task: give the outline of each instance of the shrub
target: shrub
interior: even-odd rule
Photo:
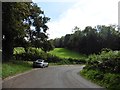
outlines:
[[[105,52],[107,51],[102,51],[101,54],[97,55],[94,54],[89,56],[87,60],[87,64],[91,70],[93,68],[100,70],[104,72],[116,73],[120,73],[120,51],[113,51]]]
[[[105,87],[111,89],[109,90],[115,89],[119,89],[120,87],[120,82],[119,84],[120,79],[120,75],[119,74],[115,74],[107,73],[104,75],[103,82]]]
[[[120,51],[116,51],[106,50],[108,51],[103,50],[99,55],[95,55],[95,54],[89,56],[87,60],[87,64],[83,69],[81,72],[81,74],[93,81],[94,81],[107,88],[111,90],[118,90],[120,87],[120,82],[119,84],[120,78]]]
[[[18,60],[33,61],[40,58],[45,60],[50,63],[54,63],[65,64],[81,64],[86,63],[85,58],[76,59],[72,58],[61,58],[57,56],[53,55],[49,53],[45,53],[45,52],[38,48],[31,48],[31,47],[27,50],[29,51],[25,53],[24,51],[24,53],[14,54],[14,58],[17,60]]]

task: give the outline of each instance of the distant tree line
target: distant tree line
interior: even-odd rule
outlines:
[[[114,50],[120,50],[120,32],[117,25],[111,25],[107,26],[103,25],[99,25],[95,27],[94,28],[90,26],[87,26],[84,30],[80,30],[80,28],[76,26],[74,29],[74,33],[72,34],[65,34],[67,35],[60,37],[62,38],[57,38],[53,40],[51,40],[55,47],[62,47],[67,48],[71,50],[74,50],[81,53],[85,54],[89,54],[98,53],[102,50],[100,49],[106,48]]]
[[[12,59],[13,55],[13,51],[15,47],[24,47],[26,52],[27,52],[29,47],[34,47],[43,49],[45,52],[49,51],[52,47],[51,43],[48,40],[48,36],[46,32],[48,30],[48,26],[46,24],[50,19],[50,18],[45,16],[44,11],[42,11],[40,7],[36,6],[38,5],[32,2],[3,2],[2,5],[2,53],[3,61],[8,61]],[[34,29],[30,28],[32,27],[36,28]]]

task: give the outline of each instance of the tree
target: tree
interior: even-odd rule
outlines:
[[[64,42],[62,43],[64,43],[64,47],[67,48],[69,47],[69,43],[68,43],[70,39],[71,34],[70,36],[70,34],[66,34],[64,38]]]
[[[46,52],[54,49],[54,48],[53,44],[49,41],[45,40],[47,41],[44,41],[43,45],[42,43],[42,50]]]
[[[11,2],[11,3],[4,2],[2,5],[2,17],[3,15],[2,21],[3,25],[2,23],[3,39],[2,38],[3,43],[3,60],[6,61],[10,61],[8,60],[12,59],[13,54],[13,50],[15,46],[20,45],[24,47],[27,52],[27,47],[29,47],[29,45],[36,47],[40,47],[45,48],[41,46],[43,44],[46,39],[47,41],[48,36],[47,36],[46,32],[48,28],[46,24],[50,19],[51,18],[46,17],[40,7],[37,6],[37,4],[28,2],[24,3],[17,2],[15,3]],[[29,27],[34,26],[35,28],[35,30],[33,30]],[[22,41],[20,42],[18,44],[18,41]]]
[[[102,50],[100,49],[106,48],[114,50],[120,50],[120,33],[119,28],[117,31],[117,27],[114,25],[107,26],[103,25],[99,25],[95,27],[94,28],[90,26],[88,26],[83,30],[81,31],[79,27],[78,29],[77,25],[74,29],[74,30],[73,34],[67,34],[64,36],[60,38],[54,40],[54,44],[55,42],[57,46],[63,45],[65,46],[61,46],[72,50],[74,50],[81,53],[85,54],[89,54],[98,53]],[[61,40],[63,41],[65,42],[61,42]]]
[[[28,29],[28,25],[24,23],[23,23],[27,17],[28,17],[30,13],[29,14],[29,9],[30,3],[13,3],[3,2],[2,5],[2,26],[3,38],[2,40],[3,44],[2,48],[3,46],[2,50],[3,48],[3,60],[7,61],[8,60],[12,59],[13,52],[14,46],[13,47],[14,43],[14,40],[18,37],[24,36],[24,31],[27,27]]]
[[[38,5],[34,3],[33,2],[30,10],[31,15],[28,17],[28,21],[30,26],[34,26],[35,27],[35,31],[33,28],[33,30],[29,28],[25,31],[27,31],[26,35],[28,40],[31,42],[33,47],[40,48],[46,48],[42,46],[44,45],[42,44],[46,43],[46,41],[48,38],[47,34],[46,33],[46,32],[48,28],[46,24],[50,19],[51,18],[49,18],[44,15],[44,11],[42,11],[40,7],[36,6]]]

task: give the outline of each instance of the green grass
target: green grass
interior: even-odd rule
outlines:
[[[2,78],[2,65],[0,61],[0,78]]]
[[[27,62],[23,61],[25,62],[21,61],[9,61],[11,62],[3,63],[2,66],[2,77],[3,79],[9,76],[11,76],[24,72],[28,70],[31,70],[32,68],[32,64],[28,63],[30,62]]]
[[[61,58],[72,58],[77,59],[86,57],[86,56],[81,54],[74,51],[69,50],[64,48],[55,48],[54,50],[49,52],[51,54],[57,56]]]
[[[2,76],[2,50],[0,48],[0,79]]]
[[[80,75],[94,83],[95,83],[105,88],[107,89],[105,90],[119,90],[120,88],[119,78],[120,80],[120,74],[109,73],[105,73],[95,70],[88,70],[84,69],[86,70],[82,69],[84,70],[80,71]]]

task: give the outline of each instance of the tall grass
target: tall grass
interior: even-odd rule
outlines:
[[[30,62],[24,61],[9,61],[11,62],[6,62],[2,64],[2,77],[3,79],[9,76],[11,76],[15,75],[19,73],[25,72],[25,71],[33,69],[32,68],[32,64],[28,63]]]

